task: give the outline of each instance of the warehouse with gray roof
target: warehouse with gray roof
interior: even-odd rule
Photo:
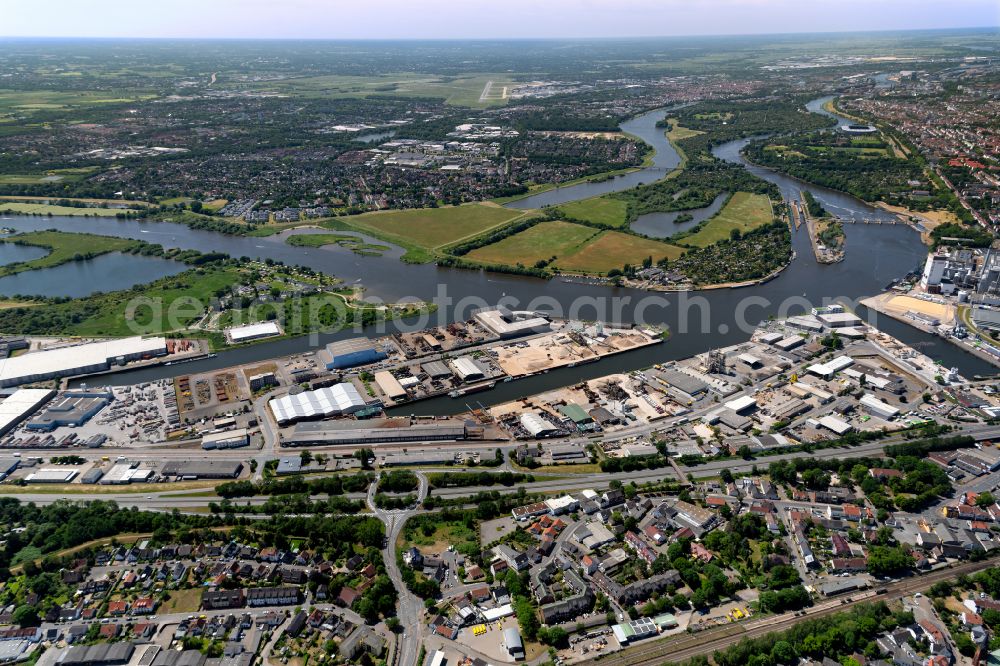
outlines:
[[[297,424],[291,434],[282,438],[282,446],[288,447],[309,446],[367,445],[386,443],[464,440],[468,434],[464,422],[451,419],[422,420],[414,421],[408,418],[384,418],[361,421],[350,420],[304,423]]]

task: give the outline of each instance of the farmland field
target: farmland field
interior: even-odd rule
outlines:
[[[690,236],[684,238],[683,243],[699,247],[704,247],[730,237],[730,233],[735,229],[744,232],[761,226],[770,222],[772,218],[771,206],[768,196],[743,192],[737,192],[717,215],[709,220],[701,229]]]
[[[559,257],[573,253],[586,241],[601,232],[593,228],[561,221],[552,221],[541,223],[487,246],[476,249],[468,254],[468,258],[490,264],[515,265],[519,263],[530,266],[541,260],[547,260],[554,256]]]
[[[524,214],[520,211],[512,210],[493,205],[472,204],[452,207],[381,211],[348,218],[339,218],[333,222],[343,222],[346,226],[368,232],[391,242],[399,242],[402,246],[429,249],[440,248],[506,223]]]
[[[40,215],[83,216],[113,217],[120,213],[126,212],[127,209],[95,208],[62,206],[49,204],[12,202],[6,201],[0,201],[0,211],[5,212]]]
[[[601,197],[594,198],[562,204],[558,207],[567,217],[612,226],[620,227],[625,226],[627,219],[627,202],[617,199]]]
[[[620,268],[626,264],[639,265],[647,257],[652,257],[654,262],[665,257],[672,260],[683,254],[683,249],[676,246],[661,242],[615,231],[605,231],[574,254],[559,259],[554,263],[561,270],[589,273],[605,273],[616,268]]]

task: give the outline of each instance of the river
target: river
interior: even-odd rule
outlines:
[[[473,308],[502,301],[510,307],[541,310],[572,317],[624,321],[636,320],[669,326],[672,337],[664,344],[612,357],[596,364],[560,370],[506,384],[472,397],[476,402],[495,403],[606,374],[686,357],[747,339],[752,325],[772,315],[783,317],[838,298],[853,302],[881,291],[888,282],[920,266],[927,252],[914,229],[897,225],[847,225],[846,260],[833,265],[819,265],[814,261],[807,233],[803,230],[792,234],[796,260],[774,280],[755,287],[661,294],[629,289],[421,265],[400,263],[398,248],[380,257],[362,257],[337,246],[320,249],[289,246],[284,241],[286,233],[264,238],[233,237],[167,222],[150,222],[93,218],[45,218],[13,217],[2,222],[18,230],[48,228],[139,238],[171,247],[179,247],[302,264],[366,286],[368,296],[391,301],[406,297],[435,301],[440,307],[427,324],[468,318]],[[993,372],[992,366],[946,342],[883,316],[870,320],[880,328],[967,375]],[[829,209],[846,216],[882,217],[888,214],[844,194],[810,185],[760,167],[746,165],[753,172],[777,185],[787,198],[796,197],[801,189],[808,189]],[[302,352],[311,346],[307,336],[262,343],[232,350],[213,358],[184,364],[184,372],[199,372]],[[657,151],[653,166],[633,177],[651,180],[662,176],[664,167],[679,158],[655,122],[666,115],[661,109],[624,123],[623,128],[647,140]],[[173,367],[152,367],[111,374],[100,381],[115,384],[133,383],[171,376],[178,371]],[[464,401],[440,398],[401,408],[404,413],[448,414],[464,409]],[[621,190],[634,185],[631,175],[602,183],[587,183],[545,193],[576,191],[574,196],[590,197],[612,184]],[[720,144],[713,152],[722,159],[744,163],[739,151],[749,139]],[[363,331],[373,336],[415,323],[411,320]],[[319,344],[359,334],[353,330],[318,336]],[[818,109],[825,100],[816,100],[809,109]]]

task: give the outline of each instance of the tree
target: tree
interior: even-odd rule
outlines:
[[[776,663],[783,664],[790,664],[794,663],[796,656],[793,646],[786,640],[779,640],[775,642],[771,652],[771,657]]]
[[[31,606],[23,605],[16,608],[12,616],[13,622],[22,628],[27,627],[35,627],[40,625],[41,621],[36,609]]]
[[[354,457],[361,461],[361,465],[363,469],[370,469],[372,468],[369,462],[374,458],[374,451],[369,448],[362,448],[354,452]]]
[[[981,508],[985,508],[992,505],[996,503],[994,496],[989,492],[983,492],[978,495],[976,501],[976,505]]]

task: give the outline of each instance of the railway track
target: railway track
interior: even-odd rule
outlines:
[[[924,589],[937,582],[952,579],[962,574],[972,573],[996,565],[993,560],[977,562],[970,562],[889,584],[879,589],[885,592],[870,591],[835,599],[809,610],[803,615],[788,614],[763,618],[751,622],[725,625],[693,634],[683,634],[674,639],[656,640],[625,649],[619,652],[577,663],[583,666],[658,666],[665,663],[675,663],[723,649],[744,639],[756,638],[771,633],[784,631],[800,622],[822,617],[846,610],[857,604],[874,601],[895,600]]]

